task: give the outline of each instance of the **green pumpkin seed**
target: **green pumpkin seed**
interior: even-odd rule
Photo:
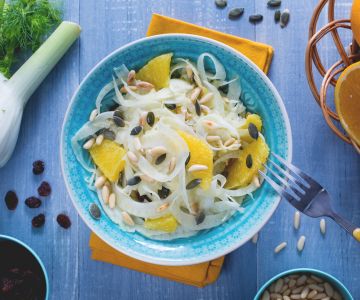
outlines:
[[[201,108],[199,103],[196,99],[194,106],[195,104],[195,110],[197,115],[200,116],[201,114]]]
[[[131,130],[130,135],[133,135],[134,136],[139,134],[142,130],[143,129],[142,126],[137,126],[135,127]]]
[[[95,220],[99,220],[101,216],[101,212],[99,206],[97,204],[93,203],[91,204],[90,204],[89,208],[89,212],[93,219],[94,218]]]
[[[165,104],[165,107],[169,109],[170,110],[175,110],[176,108],[176,104]]]
[[[166,199],[170,194],[170,189],[166,188],[167,187],[162,186],[162,188],[158,190],[158,194],[161,199]]]
[[[191,156],[190,151],[189,154],[185,162],[185,166],[189,163]]]
[[[158,165],[162,163],[166,158],[166,153],[163,154],[157,157],[156,161],[155,162],[156,165]]]
[[[129,186],[132,186],[136,185],[141,182],[141,178],[139,176],[135,176],[131,178],[127,181],[127,185]]]
[[[188,190],[192,189],[196,187],[200,184],[202,180],[198,178],[199,179],[195,179],[191,181],[186,185],[186,189]]]
[[[112,131],[108,129],[104,129],[102,133],[105,139],[112,140],[112,141],[115,140],[116,136],[116,134]]]
[[[281,15],[281,11],[280,10],[276,10],[274,15],[274,19],[275,23],[278,23],[280,20]]]
[[[155,120],[155,116],[153,112],[148,112],[147,115],[146,119],[148,124],[148,125],[152,127],[154,124]]]
[[[124,123],[123,117],[120,111],[119,110],[115,110],[113,116],[113,120],[115,124],[119,127],[124,127],[125,125],[125,121]]]
[[[280,20],[280,24],[281,28],[283,28],[287,26],[289,22],[290,18],[290,11],[287,9],[285,9],[281,15]]]
[[[277,7],[281,6],[281,2],[283,1],[280,0],[270,0],[267,2],[267,6],[270,7]]]
[[[227,5],[227,1],[225,0],[215,0],[215,5],[219,8],[225,8]]]
[[[263,16],[260,14],[255,14],[257,15],[253,15],[249,16],[249,21],[254,24],[261,22],[263,20]]]
[[[195,216],[195,220],[197,225],[202,224],[205,219],[206,216],[205,216],[204,212],[201,212]]]
[[[253,160],[251,154],[249,154],[246,158],[246,165],[249,169],[251,168],[253,164]]]
[[[234,20],[238,19],[242,16],[244,12],[244,8],[234,8],[230,10],[228,16],[229,19]]]
[[[259,133],[257,128],[256,125],[252,124],[254,123],[249,123],[248,128],[249,134],[253,139],[257,140],[259,136]]]

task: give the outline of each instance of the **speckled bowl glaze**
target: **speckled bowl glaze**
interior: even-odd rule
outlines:
[[[331,275],[322,271],[314,269],[306,268],[299,268],[297,269],[292,269],[281,273],[275,276],[266,282],[260,289],[254,298],[254,300],[260,300],[263,293],[271,284],[280,278],[290,275],[299,274],[309,273],[316,276],[321,278],[328,282],[340,293],[343,298],[343,300],[354,300],[354,299],[346,287],[337,279]]]
[[[71,147],[71,139],[79,129],[88,119],[90,113],[95,106],[95,100],[101,88],[112,79],[112,69],[124,63],[129,69],[138,69],[154,57],[164,53],[173,52],[175,57],[183,57],[196,60],[201,53],[208,52],[217,57],[224,66],[229,78],[239,75],[242,86],[242,99],[248,109],[261,115],[264,125],[264,134],[271,150],[291,161],[292,145],[291,130],[287,114],[280,96],[266,75],[254,64],[241,54],[229,47],[213,40],[193,35],[170,34],[141,39],[124,46],[115,51],[98,63],[85,78],[73,96],[65,117],[61,139],[61,158],[63,175],[72,200],[75,207],[87,225],[102,239],[114,248],[134,258],[152,263],[166,265],[187,265],[205,262],[231,252],[249,240],[267,222],[279,203],[280,199],[268,185],[264,184],[254,195],[254,200],[246,201],[246,209],[244,214],[237,213],[225,223],[211,230],[204,231],[195,236],[171,241],[157,241],[149,239],[137,233],[124,232],[102,212],[102,218],[98,221],[93,220],[88,212],[89,203],[98,202],[97,195],[88,189],[84,179],[89,175],[78,163]]]

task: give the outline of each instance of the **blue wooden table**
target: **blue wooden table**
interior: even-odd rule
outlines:
[[[291,122],[294,144],[294,163],[313,175],[327,188],[334,198],[334,206],[354,223],[360,224],[360,158],[351,147],[338,140],[327,127],[308,87],[304,69],[304,58],[309,20],[317,0],[297,1],[283,0],[282,8],[288,7],[291,12],[291,22],[285,30],[274,24],[272,10],[266,9],[266,0],[230,0],[227,10],[216,9],[212,0],[64,0],[65,19],[80,23],[83,30],[80,41],[76,43],[33,96],[26,108],[19,141],[14,155],[6,167],[0,170],[0,233],[11,235],[24,241],[34,248],[43,260],[48,271],[51,284],[51,299],[107,299],[239,299],[244,300],[253,299],[257,289],[268,279],[279,272],[296,267],[311,267],[329,272],[344,282],[356,299],[360,299],[360,246],[343,231],[329,221],[326,236],[322,237],[319,231],[319,220],[303,217],[300,230],[296,232],[292,229],[293,208],[283,202],[269,222],[262,230],[257,245],[249,243],[227,256],[221,276],[215,284],[202,289],[191,287],[91,260],[88,245],[90,231],[75,212],[65,188],[60,169],[59,156],[59,144],[62,121],[71,96],[88,71],[102,58],[118,47],[144,36],[152,13],[156,12],[240,36],[270,44],[275,48],[275,55],[269,76],[283,97]],[[41,180],[49,180],[54,192],[37,211],[30,210],[23,203],[24,199],[36,193],[36,189]],[[8,211],[2,199],[9,189],[15,189],[22,201],[15,212]],[[321,50],[327,63],[331,63],[336,59],[335,48],[329,39],[322,44]],[[245,8],[245,15],[241,20],[231,21],[227,18],[228,7],[240,5]],[[66,212],[71,218],[73,224],[69,230],[60,229],[55,220],[57,213]],[[45,226],[40,230],[31,228],[31,217],[44,211],[47,219]],[[46,172],[41,176],[34,176],[31,171],[33,160],[41,159],[46,162]],[[348,17],[350,9],[351,0],[337,0],[338,16]],[[247,16],[253,13],[264,14],[264,22],[255,26],[248,23]],[[296,252],[296,242],[301,233],[307,237],[305,249],[301,255]],[[282,241],[287,241],[288,247],[278,255],[273,254],[274,247]],[[323,15],[321,19],[324,23],[327,17]]]

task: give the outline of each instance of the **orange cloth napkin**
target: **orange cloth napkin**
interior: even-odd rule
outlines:
[[[203,287],[214,282],[220,274],[224,259],[223,257],[204,263],[188,266],[161,266],[143,262],[125,255],[112,248],[93,233],[92,232],[89,243],[92,253],[91,258],[97,260],[110,263],[138,271],[180,282],[185,284]],[[267,45],[255,42],[202,27],[160,15],[154,14],[150,23],[147,34],[148,36],[169,33],[186,33],[198,35],[214,39],[226,44],[232,47],[246,56],[256,64],[261,69],[266,73],[268,72],[271,62],[273,54],[273,48]]]

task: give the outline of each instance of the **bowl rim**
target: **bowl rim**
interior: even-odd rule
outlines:
[[[285,106],[279,93],[273,84],[264,72],[259,67],[243,54],[231,47],[218,41],[206,37],[190,34],[186,34],[170,33],[141,38],[126,44],[116,49],[99,61],[87,74],[83,79],[75,91],[68,105],[63,121],[60,138],[60,156],[62,176],[63,176],[68,193],[73,204],[81,218],[92,232],[97,233],[97,228],[88,222],[80,210],[79,205],[75,200],[75,196],[65,175],[65,164],[63,152],[64,146],[64,133],[65,125],[73,103],[76,97],[83,85],[97,68],[111,57],[124,50],[137,44],[148,40],[165,39],[171,37],[179,37],[202,41],[212,44],[225,49],[242,60],[255,70],[262,79],[273,94],[284,120],[287,138],[288,142],[287,161],[291,163],[292,157],[292,133],[289,118]],[[253,230],[248,232],[247,238],[240,240],[232,245],[219,251],[196,258],[197,257],[185,260],[179,260],[160,258],[155,258],[152,256],[141,254],[131,249],[122,249],[115,244],[105,238],[99,236],[99,238],[118,251],[133,258],[149,263],[171,266],[192,265],[210,261],[232,252],[250,240],[269,220],[280,203],[281,198],[278,194],[275,199],[275,203],[263,218],[258,227]]]
[[[342,296],[346,296],[350,298],[346,299],[347,300],[354,300],[350,292],[342,282],[332,275],[326,272],[317,269],[309,268],[297,268],[293,269],[290,269],[277,274],[265,282],[261,287],[256,294],[254,298],[254,300],[258,300],[261,298],[260,297],[267,287],[278,279],[283,277],[287,275],[290,275],[296,273],[311,273],[318,276],[328,279],[332,280],[337,286],[336,285],[337,290],[341,293]]]
[[[15,243],[21,246],[31,253],[40,266],[42,270],[45,280],[46,290],[45,299],[49,299],[50,292],[50,288],[48,276],[46,269],[42,261],[39,256],[30,246],[18,239],[7,235],[0,234],[0,240],[7,240]]]

